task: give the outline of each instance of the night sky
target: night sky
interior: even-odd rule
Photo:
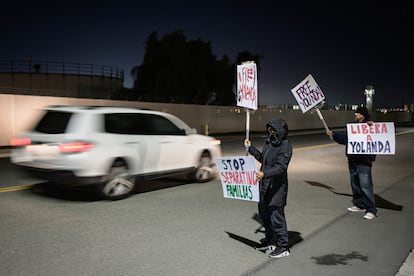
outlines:
[[[295,100],[290,90],[311,73],[324,93],[330,106],[340,103],[357,104],[365,102],[364,90],[367,85],[373,85],[375,90],[374,107],[401,107],[405,103],[414,103],[414,92],[411,85],[413,78],[413,12],[408,7],[408,1],[391,1],[392,5],[383,6],[375,1],[343,1],[342,5],[338,2],[298,1],[215,1],[134,1],[40,0],[35,1],[8,1],[2,4],[0,21],[1,27],[0,60],[12,60],[56,61],[88,63],[118,67],[125,71],[125,87],[132,87],[131,68],[142,63],[145,42],[150,32],[157,31],[160,39],[164,34],[181,30],[188,40],[200,39],[211,43],[213,52],[219,59],[226,53],[233,61],[237,53],[244,50],[263,55],[261,76],[259,80],[259,104],[266,105],[295,104]]]

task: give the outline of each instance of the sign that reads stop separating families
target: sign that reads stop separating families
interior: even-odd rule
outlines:
[[[241,156],[239,157],[216,158],[216,162],[220,176],[223,190],[223,194],[225,198],[230,198],[251,201],[259,202],[259,185],[256,176],[256,164],[255,159],[251,156]]]
[[[291,90],[291,91],[299,105],[303,113],[305,113],[309,110],[316,106],[324,100],[325,96],[320,88],[310,73],[304,80]]]
[[[395,130],[393,122],[377,122],[370,126],[365,123],[353,123],[347,124],[347,134],[348,138],[347,153],[350,154],[381,154],[385,155],[390,154],[390,155],[395,154]]]

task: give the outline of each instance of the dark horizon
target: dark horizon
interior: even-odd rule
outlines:
[[[7,2],[3,8],[4,16],[0,19],[4,30],[2,37],[0,60],[23,59],[43,60],[100,64],[122,68],[125,73],[125,87],[132,87],[131,69],[143,62],[145,41],[151,32],[158,31],[159,37],[181,29],[189,40],[200,39],[211,44],[213,53],[219,58],[227,54],[233,61],[237,52],[246,51],[263,55],[261,77],[259,81],[259,105],[296,104],[290,90],[311,73],[326,96],[327,102],[331,105],[342,103],[357,104],[365,102],[364,88],[372,84],[375,90],[374,105],[384,107],[398,107],[414,103],[414,94],[411,87],[411,70],[412,50],[408,41],[412,32],[412,11],[403,2],[395,1],[392,7],[368,2],[331,7],[317,3],[305,5],[299,1],[296,5],[283,5],[269,1],[232,1],[224,3],[212,1],[207,3],[191,2],[175,3],[159,1],[141,5],[132,1],[119,1],[115,5],[109,1],[74,1],[61,3],[49,0],[37,1],[23,1],[18,3]]]

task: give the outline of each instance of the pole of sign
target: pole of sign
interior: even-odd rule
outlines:
[[[329,129],[319,109],[320,108],[315,108],[318,115],[324,126],[326,131],[329,131]]]
[[[319,108],[323,106],[324,102],[322,102],[320,106],[315,108],[316,112],[317,112],[318,116],[322,122],[326,131],[329,131],[329,129],[326,122],[323,117],[321,112]],[[331,139],[333,138],[331,137],[330,137]]]
[[[251,140],[249,139],[250,125],[250,111],[247,107],[246,110],[246,140]],[[249,147],[247,146],[246,146],[246,157],[248,154]]]

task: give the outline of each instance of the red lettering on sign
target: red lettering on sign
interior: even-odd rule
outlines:
[[[350,126],[350,130],[352,134],[375,134],[388,133],[388,131],[386,123],[380,123],[382,124],[377,123],[373,124],[375,125],[369,126],[366,124],[354,124]]]

